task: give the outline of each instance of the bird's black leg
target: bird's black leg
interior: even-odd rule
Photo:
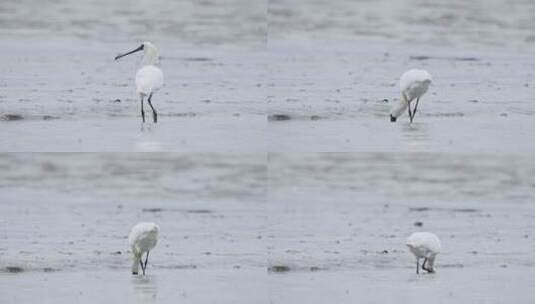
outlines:
[[[417,98],[417,99],[414,110],[413,110],[412,114],[411,123],[416,113],[419,101],[419,98]]]
[[[148,98],[148,102],[153,112],[153,119],[154,123],[157,123],[157,113],[153,106],[151,102],[152,94],[153,93],[151,93]]]
[[[145,271],[143,263],[141,259],[140,258],[139,262],[142,269],[143,275],[145,272]]]
[[[147,265],[149,255],[149,251],[147,251],[146,258],[144,264],[143,273],[145,276],[145,272]]]
[[[419,274],[419,260],[417,257],[417,261],[416,266],[417,264],[416,270],[416,274]]]
[[[411,123],[413,119],[413,118],[410,105],[410,102],[408,102],[408,113],[410,121]]]
[[[142,95],[140,99],[141,101],[141,113],[143,124],[145,121],[145,117],[144,108],[143,101],[143,97]]]

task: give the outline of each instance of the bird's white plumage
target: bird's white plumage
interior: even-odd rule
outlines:
[[[159,226],[154,223],[146,222],[142,222],[135,225],[131,230],[129,237],[129,243],[134,254],[140,254],[144,252],[148,251],[155,247],[157,243],[159,230]]]
[[[427,91],[432,81],[432,77],[427,71],[419,69],[411,69],[403,74],[400,79],[400,85],[401,97],[399,103],[392,108],[391,115],[396,118],[400,116],[406,112],[407,108],[412,101],[416,99],[421,98]]]
[[[152,95],[163,86],[163,71],[157,66],[159,61],[159,52],[155,45],[150,42],[143,42],[143,44],[134,50],[115,57],[115,60],[142,50],[144,54],[142,59],[141,66],[136,73],[135,82],[136,86],[136,90],[140,97],[142,122],[145,123],[144,99],[148,96],[147,101],[153,113],[153,119],[154,123],[157,123],[157,112],[152,102]]]
[[[137,224],[132,228],[128,238],[130,246],[132,250],[133,256],[134,262],[133,260],[132,272],[137,274],[139,267],[139,262],[143,254],[151,250],[156,246],[158,239],[159,230],[159,226],[154,223],[146,222],[142,222]]]
[[[137,93],[145,95],[148,95],[155,92],[160,89],[163,84],[163,74],[160,68],[153,65],[145,65],[138,70],[136,74],[135,81]]]
[[[440,241],[436,235],[432,233],[428,232],[415,232],[408,237],[406,244],[414,255],[421,258],[428,258],[441,252],[441,245]]]
[[[432,77],[427,71],[419,69],[411,69],[403,74],[400,79],[400,89],[403,95],[404,94],[408,101],[411,101],[424,95],[427,91],[432,81]]]
[[[426,270],[433,272],[434,270],[434,263],[436,255],[441,252],[441,245],[440,241],[436,235],[432,233],[428,232],[415,232],[408,237],[406,244],[410,250],[415,256],[418,261],[421,258],[427,259],[427,264]]]

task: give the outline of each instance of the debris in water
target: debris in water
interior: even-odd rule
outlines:
[[[290,267],[285,265],[273,265],[268,268],[269,273],[270,272],[286,272],[290,271]]]
[[[268,121],[284,121],[289,120],[291,119],[290,115],[284,114],[270,114],[268,117]]]
[[[0,117],[1,120],[10,121],[15,121],[24,119],[24,117],[22,115],[18,114],[5,114]]]
[[[21,267],[17,266],[6,266],[5,269],[6,272],[13,273],[20,273],[24,271],[25,270]]]

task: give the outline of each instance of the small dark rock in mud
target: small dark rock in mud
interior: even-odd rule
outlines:
[[[312,266],[308,269],[312,272],[319,271],[324,270],[324,269],[317,266]]]
[[[476,212],[480,211],[478,209],[470,208],[457,208],[453,209],[453,211],[458,212],[464,212],[469,213]]]
[[[420,221],[416,221],[418,222],[414,222],[414,226],[418,227],[422,227],[423,225],[424,224]]]
[[[212,211],[207,209],[190,209],[186,210],[187,213],[202,214],[207,214],[212,213]]]
[[[460,61],[478,61],[481,59],[474,57],[456,57],[454,58],[453,59],[453,60]]]
[[[6,266],[5,269],[6,272],[13,273],[20,273],[24,271],[25,270],[21,267],[17,266]]]
[[[59,170],[58,166],[51,162],[45,162],[41,165],[42,171],[47,172],[57,172]]]
[[[5,114],[1,116],[0,117],[1,120],[10,121],[15,121],[24,119],[24,117],[22,115],[18,114]]]
[[[309,117],[311,118],[310,119],[314,121],[322,119],[323,119],[325,118],[317,115],[313,115]]]
[[[120,251],[116,251],[111,254],[115,255],[120,255],[123,253]]]
[[[157,212],[161,212],[164,210],[161,208],[144,208],[143,207],[142,212],[151,212],[155,213]]]
[[[428,56],[410,56],[410,60],[427,60],[431,58]]]
[[[410,56],[410,60],[416,60],[420,61],[427,60],[435,59],[438,60],[457,61],[478,61],[481,59],[474,57],[438,57],[428,56],[422,55],[424,56]]]
[[[428,207],[412,207],[408,209],[410,210],[408,211],[421,212],[428,211],[431,209]]]
[[[377,253],[381,254],[387,254],[390,252],[388,250],[384,250]]]
[[[183,113],[171,113],[167,114],[167,116],[172,117],[193,117],[197,116],[197,113],[191,112],[185,112]]]
[[[177,269],[196,269],[197,267],[196,265],[190,264],[188,265],[174,265],[163,267],[160,268]]]
[[[57,269],[49,267],[45,267],[44,269],[43,267],[43,272],[46,272],[47,273],[59,271],[59,269]]]
[[[500,116],[503,117],[508,117],[508,114],[506,113],[501,113]]]
[[[59,117],[50,115],[43,115],[42,118],[44,120],[50,120],[59,119]]]
[[[268,121],[283,121],[290,120],[291,118],[291,116],[286,114],[270,114],[268,117]]]
[[[268,271],[273,272],[286,272],[290,271],[290,267],[289,266],[281,265],[273,265],[268,268]]]
[[[114,100],[113,101],[113,102],[118,103],[122,102],[121,101],[120,99],[116,99]]]

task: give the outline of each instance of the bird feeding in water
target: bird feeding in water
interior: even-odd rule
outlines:
[[[155,45],[150,42],[142,42],[144,43],[134,50],[121,55],[116,56],[115,60],[125,56],[142,50],[144,53],[140,68],[138,70],[135,78],[136,90],[140,97],[141,103],[141,111],[142,121],[145,122],[144,103],[144,98],[148,96],[147,101],[152,110],[154,123],[157,123],[157,113],[152,104],[151,100],[154,93],[160,89],[163,84],[163,74],[161,70],[157,65],[159,60],[159,53]]]
[[[405,109],[408,109],[409,121],[412,122],[416,113],[420,98],[426,93],[432,81],[432,76],[427,71],[418,69],[411,69],[403,74],[401,77],[400,82],[401,97],[399,103],[392,108],[390,115],[390,121],[395,122],[399,116],[400,116],[404,113]],[[411,102],[416,100],[414,108],[411,112]]]
[[[149,254],[150,250],[151,250],[156,246],[158,239],[159,230],[159,226],[154,223],[146,222],[142,222],[135,225],[131,230],[129,237],[129,242],[133,255],[132,274],[136,276],[139,272],[139,267],[140,265],[144,276],[146,270]],[[144,253],[146,253],[145,261],[143,263],[142,258]]]
[[[422,269],[430,273],[435,273],[434,264],[436,255],[441,252],[441,245],[440,241],[436,235],[432,233],[428,232],[415,232],[408,237],[406,244],[409,248],[411,252],[415,255],[416,259],[416,273],[419,274],[419,262],[421,258],[424,258]]]

